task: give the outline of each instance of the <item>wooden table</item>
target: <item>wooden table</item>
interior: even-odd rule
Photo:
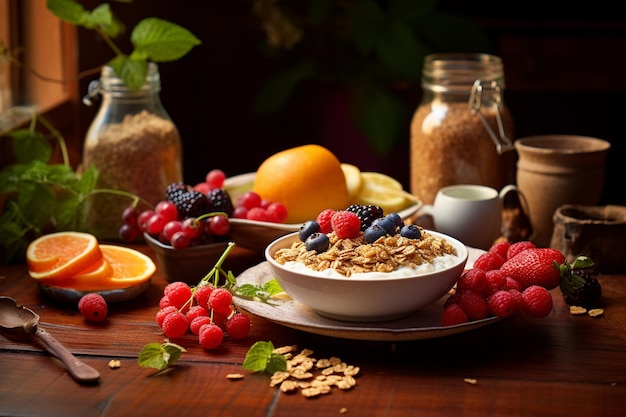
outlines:
[[[192,335],[176,341],[188,349],[180,361],[167,372],[159,374],[137,365],[137,356],[146,343],[163,341],[163,335],[155,323],[158,301],[167,282],[158,271],[146,293],[134,300],[110,305],[108,320],[101,325],[87,324],[75,307],[52,300],[42,293],[23,265],[0,267],[0,295],[10,296],[41,315],[41,325],[79,357],[100,371],[102,376],[100,384],[89,386],[77,384],[59,363],[35,343],[18,343],[0,336],[0,416],[7,416],[238,416],[389,416],[423,415],[428,416],[623,416],[626,411],[626,275],[602,275],[604,317],[572,316],[558,291],[554,290],[555,307],[547,318],[532,319],[522,313],[479,329],[441,338],[393,343],[339,339],[293,330],[254,316],[250,337],[241,341],[226,340],[217,351],[204,351]],[[270,386],[268,374],[253,374],[242,369],[242,362],[249,347],[258,340],[272,341],[275,346],[293,345],[313,350],[316,358],[336,356],[361,369],[356,387],[346,392],[334,388],[330,394],[311,399],[298,394],[286,394]],[[231,255],[233,272],[238,273],[262,260],[259,254],[236,249]],[[229,373],[243,373],[246,377],[235,381],[225,378]],[[111,370],[107,364],[113,359],[121,360],[121,368]],[[139,245],[140,250],[150,253],[149,248]]]

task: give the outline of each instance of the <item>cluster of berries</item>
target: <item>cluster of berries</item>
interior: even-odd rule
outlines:
[[[237,205],[234,209],[232,216],[234,218],[251,220],[278,223],[283,223],[286,221],[288,213],[286,206],[280,202],[275,202],[263,199],[259,194],[253,191],[249,191],[238,197]]]
[[[232,302],[232,293],[224,287],[216,287],[210,283],[202,281],[193,288],[184,282],[176,281],[168,284],[164,290],[164,294],[159,303],[160,310],[156,313],[156,322],[168,338],[173,339],[180,338],[190,332],[197,336],[200,344],[204,349],[214,349],[221,346],[226,333],[230,338],[237,340],[247,337],[250,331],[250,321],[249,317],[236,310]]]
[[[299,239],[304,242],[307,250],[314,250],[319,253],[328,250],[330,243],[328,234],[334,232],[338,239],[353,239],[359,237],[362,233],[366,243],[373,243],[381,237],[399,234],[404,237],[415,239],[421,239],[421,232],[418,226],[411,224],[405,224],[399,214],[395,213],[383,215],[383,211],[380,207],[371,205],[352,205],[345,210],[324,209],[315,220],[309,220],[302,224],[299,230]]]
[[[480,255],[475,261],[472,269],[466,271],[458,280],[455,293],[449,296],[444,303],[444,311],[441,320],[442,326],[454,325],[482,319],[492,316],[507,317],[521,310],[533,317],[539,318],[547,316],[553,308],[553,300],[550,291],[558,286],[561,278],[559,270],[555,265],[560,265],[565,261],[565,257],[560,251],[550,248],[539,248],[529,241],[524,241],[511,244],[505,241],[494,244],[487,252]]]

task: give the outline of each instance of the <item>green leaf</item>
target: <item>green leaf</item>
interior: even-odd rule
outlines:
[[[274,346],[271,341],[256,341],[250,348],[246,354],[243,364],[243,369],[255,372],[262,372],[264,371],[272,374],[277,371],[283,371],[287,369],[285,356],[275,353],[274,352]]]
[[[386,29],[380,32],[375,45],[375,49],[382,63],[391,69],[397,72],[401,77],[405,77],[409,79],[418,79],[421,73],[421,58],[427,54],[427,48],[416,38],[407,24],[396,22],[386,27]]]
[[[234,295],[253,300],[258,300],[267,303],[272,296],[284,291],[276,279],[272,279],[262,285],[244,284],[235,288]]]
[[[114,16],[110,9],[109,3],[103,3],[94,9],[89,16],[89,28],[97,26],[111,38],[116,38],[121,33],[125,31],[124,25],[118,20]]]
[[[178,361],[182,354],[182,353],[186,351],[183,347],[173,343],[167,342],[160,344],[155,341],[144,346],[138,357],[138,365],[142,367],[147,367],[159,370],[163,370],[170,366]]]
[[[110,61],[109,64],[117,74],[131,90],[138,91],[145,83],[148,71],[148,63],[144,60],[135,60],[125,56],[118,56]]]
[[[185,28],[170,22],[156,18],[146,18],[139,22],[135,27],[131,35],[131,41],[136,50],[145,52],[147,57],[153,61],[158,62],[162,62],[173,61],[179,59],[185,55],[195,46],[201,44],[201,41]]]
[[[43,134],[29,129],[17,129],[6,134],[13,139],[14,152],[16,159],[16,163],[21,164],[27,164],[35,160],[46,162],[50,159],[52,152],[52,147]]]
[[[90,165],[87,169],[83,171],[78,181],[75,185],[75,190],[82,195],[85,195],[92,191],[96,186],[97,181],[99,174],[97,169],[94,165]]]
[[[75,25],[83,25],[83,23],[89,21],[89,12],[85,10],[82,5],[74,0],[47,0],[46,5],[47,9],[62,20]]]
[[[357,3],[357,6],[353,7],[348,10],[349,32],[350,37],[356,48],[363,56],[368,55],[372,50],[376,44],[379,32],[385,25],[386,18],[384,13],[377,2],[373,0],[366,0]]]
[[[253,104],[253,108],[256,113],[266,115],[277,111],[287,100],[291,96],[297,85],[304,80],[313,76],[315,72],[315,65],[312,60],[308,59],[298,62],[294,65],[283,70],[276,72],[270,80],[261,87],[256,96]]]
[[[398,138],[402,136],[409,125],[411,114],[404,102],[397,96],[379,86],[372,85],[356,91],[351,102],[351,112],[355,124],[365,135],[368,141],[375,151],[383,155],[388,154],[398,142]]]

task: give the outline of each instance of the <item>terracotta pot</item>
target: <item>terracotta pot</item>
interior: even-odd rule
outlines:
[[[530,239],[537,245],[544,247],[549,245],[553,229],[553,216],[557,208],[565,204],[594,205],[598,203],[603,189],[605,170],[605,158],[610,146],[609,142],[595,138],[570,135],[547,135],[522,138],[514,142],[519,157],[516,176],[519,189],[525,196],[528,203],[530,221],[534,232]]]
[[[613,273],[626,271],[626,259],[621,251],[615,249],[626,247],[626,206],[589,206],[565,205],[558,208],[554,216],[554,229],[551,241],[551,247],[560,250],[571,263],[578,255],[585,255],[594,260],[594,270],[603,273]]]

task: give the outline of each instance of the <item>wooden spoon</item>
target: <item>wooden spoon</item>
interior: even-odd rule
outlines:
[[[13,298],[4,296],[0,296],[0,331],[8,337],[12,337],[19,340],[32,339],[33,336],[39,338],[46,349],[50,353],[58,358],[63,362],[71,376],[78,382],[83,383],[95,383],[99,382],[100,376],[99,372],[95,369],[76,358],[73,354],[49,333],[44,329],[39,326],[39,316],[31,310],[23,306],[19,306]]]

